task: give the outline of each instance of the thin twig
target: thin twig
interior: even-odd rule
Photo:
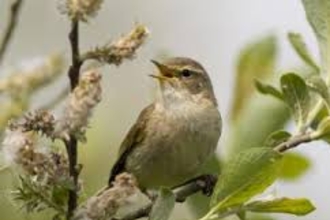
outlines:
[[[0,63],[2,62],[4,55],[7,49],[14,32],[17,22],[20,10],[23,0],[17,0],[12,3],[8,23],[4,32],[3,38],[2,39],[0,43]]]
[[[69,34],[69,38],[72,52],[72,64],[69,70],[69,73],[68,73],[70,80],[71,86],[71,90],[75,90],[73,89],[78,85],[80,73],[80,68],[82,64],[82,62],[80,60],[79,40],[79,21],[75,20],[73,20],[71,26],[71,30]]]
[[[66,142],[65,141],[66,147],[66,148],[69,160],[69,172],[74,184],[74,189],[69,190],[68,206],[67,213],[67,219],[70,220],[73,215],[75,208],[76,210],[77,205],[78,195],[77,196],[78,182],[78,176],[79,174],[77,168],[76,170],[77,160],[77,139],[72,135],[70,135],[70,140]]]
[[[77,160],[78,162],[77,153],[77,145],[78,141],[74,135],[70,135],[69,140],[65,142],[67,152],[69,161],[69,172],[74,184],[74,189],[69,191],[68,206],[67,215],[67,219],[71,219],[75,210],[77,206],[78,194],[77,195],[78,185],[78,179],[79,173],[77,167]],[[69,34],[69,38],[71,46],[72,54],[72,64],[68,72],[68,75],[70,79],[71,91],[73,91],[79,82],[80,70],[82,63],[80,60],[79,43],[79,20],[73,20],[71,26],[71,30]]]
[[[302,134],[294,136],[288,140],[280,144],[273,149],[275,150],[282,153],[293,148],[294,148],[303,143],[307,143],[315,140],[316,138],[317,140],[316,136],[314,137],[312,133],[305,133],[307,134]]]

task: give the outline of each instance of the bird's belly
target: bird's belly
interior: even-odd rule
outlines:
[[[182,130],[175,133],[175,136],[159,137],[160,134],[155,133],[153,140],[148,142],[153,144],[153,146],[149,146],[147,140],[145,144],[134,151],[131,158],[127,162],[127,170],[135,175],[140,185],[147,188],[156,188],[160,186],[167,186],[171,187],[179,184],[197,175],[199,169],[208,158],[215,150],[220,133],[216,133],[212,134],[199,131],[189,130],[182,129]],[[158,139],[160,141],[154,141]]]

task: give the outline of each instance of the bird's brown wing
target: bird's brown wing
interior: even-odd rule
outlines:
[[[154,105],[152,104],[148,106],[140,113],[140,114],[136,122],[131,128],[128,133],[121,145],[120,148],[119,152],[119,156],[110,173],[110,177],[108,183],[109,187],[110,186],[112,181],[114,181],[115,177],[119,174],[125,171],[125,166],[127,158],[134,148],[140,144],[143,140],[145,135],[145,131],[146,125],[148,122],[150,115],[154,109]]]

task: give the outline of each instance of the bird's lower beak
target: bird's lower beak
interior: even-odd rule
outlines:
[[[158,79],[164,80],[174,77],[174,71],[170,68],[167,66],[166,65],[154,60],[151,60],[151,61],[158,69],[160,73],[160,75],[149,75],[151,76]]]
[[[161,75],[157,75],[152,74],[148,75],[153,78],[157,79],[161,81],[164,81],[170,79],[167,77],[165,77]]]

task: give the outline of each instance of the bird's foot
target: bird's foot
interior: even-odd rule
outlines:
[[[207,174],[206,175],[202,175],[196,178],[196,182],[202,189],[202,193],[207,196],[211,196],[213,192],[215,185],[217,181],[217,177],[215,175]]]
[[[181,203],[185,201],[186,199],[187,190],[191,193],[191,192],[196,193],[200,191],[202,191],[203,194],[207,196],[211,196],[213,192],[214,187],[217,181],[217,176],[208,174],[204,175],[202,175],[184,182],[184,183],[172,188],[176,193],[176,201]],[[181,191],[182,188],[186,188],[182,190]]]

